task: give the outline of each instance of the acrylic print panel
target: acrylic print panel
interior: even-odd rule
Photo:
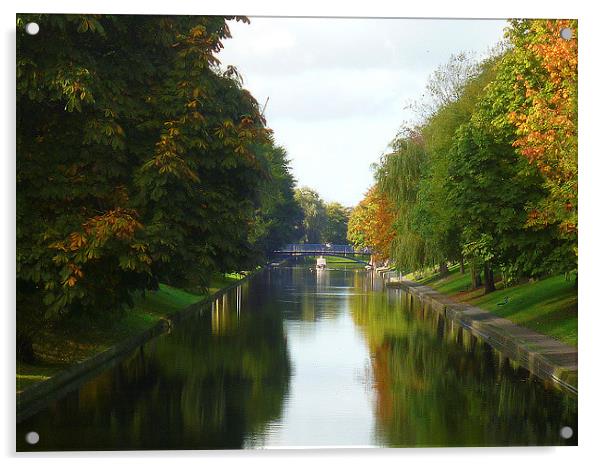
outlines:
[[[345,447],[543,446],[577,444],[577,20],[483,20],[18,14],[17,21],[17,451]]]

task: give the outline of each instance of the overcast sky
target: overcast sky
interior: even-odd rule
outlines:
[[[452,55],[464,51],[481,55],[502,39],[505,22],[496,20],[437,20],[302,18],[251,18],[251,24],[229,22],[233,38],[225,41],[223,50],[218,57],[223,65],[235,65],[243,77],[245,86],[262,105],[270,97],[265,113],[269,127],[274,130],[276,142],[286,148],[299,186],[308,186],[317,190],[326,201],[338,201],[347,206],[356,205],[373,181],[370,164],[378,160],[402,123],[413,118],[412,113],[405,108],[408,102],[421,97],[429,75]]]

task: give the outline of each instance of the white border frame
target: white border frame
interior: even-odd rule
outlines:
[[[84,456],[91,465],[142,458],[148,463],[163,464],[168,457],[196,464],[213,460],[228,464],[270,464],[344,461],[349,464],[370,462],[436,464],[482,464],[484,460],[491,465],[520,462],[555,464],[594,462],[597,447],[602,443],[600,439],[598,392],[601,386],[598,333],[602,320],[594,291],[598,284],[593,280],[602,260],[597,239],[602,224],[598,199],[602,200],[601,184],[596,178],[602,174],[602,153],[593,136],[599,133],[597,113],[602,107],[600,88],[600,70],[601,20],[592,1],[549,0],[545,1],[503,0],[496,3],[470,0],[440,1],[428,0],[397,2],[378,0],[363,2],[352,0],[306,0],[302,2],[267,0],[246,1],[242,0],[185,0],[130,2],[115,0],[92,1],[86,0],[55,0],[51,2],[22,0],[16,5],[2,4],[3,70],[1,74],[2,110],[2,142],[5,150],[1,157],[3,220],[1,295],[4,299],[3,378],[0,387],[7,414],[2,425],[2,450],[12,463],[18,456],[26,463],[42,461],[46,464],[80,463]],[[17,12],[75,13],[82,12],[136,14],[241,14],[251,16],[328,16],[486,18],[577,18],[579,22],[579,107],[580,123],[579,144],[580,184],[580,250],[579,307],[581,311],[579,342],[580,353],[579,447],[550,448],[357,449],[190,452],[116,452],[15,454],[14,374],[15,232],[15,16]]]

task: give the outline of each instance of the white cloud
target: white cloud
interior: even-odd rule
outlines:
[[[251,24],[230,23],[233,38],[226,41],[219,57],[224,65],[234,64],[245,79],[245,85],[262,105],[269,98],[266,116],[278,142],[287,148],[298,183],[316,189],[328,200],[337,200],[347,205],[357,204],[372,181],[369,165],[376,161],[402,122],[412,116],[404,108],[408,101],[419,98],[429,75],[452,54],[464,51],[484,52],[502,39],[503,21],[481,20],[433,20],[298,18],[251,18]]]

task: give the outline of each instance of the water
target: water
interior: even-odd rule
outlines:
[[[420,307],[399,290],[384,290],[379,279],[362,269],[314,271],[302,266],[269,270],[227,294],[204,311],[190,316],[170,332],[148,343],[116,365],[17,426],[17,449],[22,450],[214,449],[319,446],[377,446],[381,447],[440,446],[567,445],[577,444],[577,399],[550,384],[540,381],[480,341]],[[27,432],[39,432],[40,442],[33,447],[24,441]],[[564,441],[558,433],[563,426],[572,426],[575,435]]]

